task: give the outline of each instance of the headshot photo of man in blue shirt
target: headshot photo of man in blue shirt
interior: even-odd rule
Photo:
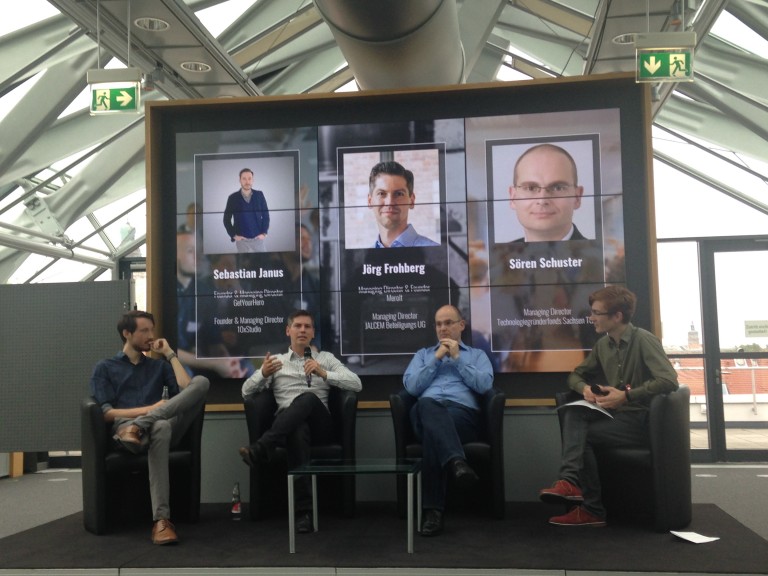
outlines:
[[[369,183],[368,205],[374,214],[377,223],[378,235],[373,248],[422,247],[439,246],[439,244],[426,236],[420,235],[408,221],[409,211],[414,208],[416,200],[414,189],[414,176],[412,171],[408,170],[395,160],[377,163],[370,172]]]

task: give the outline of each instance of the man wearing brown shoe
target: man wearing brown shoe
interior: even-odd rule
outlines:
[[[176,543],[178,538],[170,518],[169,495],[169,453],[171,446],[181,438],[197,416],[204,403],[209,386],[209,380],[201,375],[191,378],[166,340],[154,337],[154,317],[151,313],[134,310],[124,314],[116,326],[123,342],[123,350],[114,357],[100,361],[95,367],[90,383],[91,393],[102,406],[105,421],[111,423],[115,441],[126,450],[138,454],[148,450],[148,466],[153,517],[152,542],[160,545]],[[150,358],[149,351],[164,356],[165,360]]]
[[[583,400],[609,412],[610,416],[588,407],[576,405],[564,407],[562,459],[559,478],[553,485],[538,492],[542,501],[574,504],[569,512],[549,519],[550,524],[561,526],[585,526],[600,527],[606,525],[606,512],[603,506],[597,464],[593,449],[607,446],[644,447],[648,442],[648,417],[650,402],[654,395],[673,391],[678,388],[677,375],[656,336],[631,324],[637,297],[625,287],[608,286],[592,293],[589,298],[591,310],[590,318],[597,332],[603,334],[587,357],[568,377],[569,388],[583,395]]]

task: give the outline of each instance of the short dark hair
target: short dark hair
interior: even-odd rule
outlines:
[[[243,173],[247,172],[253,175],[253,171],[249,168],[243,168],[239,173],[239,178],[241,178]]]
[[[627,324],[632,321],[635,311],[637,298],[635,294],[623,286],[617,286],[611,285],[600,289],[590,294],[589,299],[590,306],[596,301],[602,302],[606,308],[606,312],[613,314],[620,311],[622,314],[622,323]]]
[[[123,330],[127,330],[131,334],[137,330],[137,319],[142,318],[150,320],[154,326],[155,322],[154,316],[149,312],[137,310],[131,310],[123,314],[117,325],[118,332],[123,343],[125,343],[126,339],[123,334]]]
[[[298,317],[304,316],[309,317],[312,322],[313,329],[314,327],[314,320],[312,314],[306,310],[302,309],[298,309],[291,313],[288,317],[286,326],[289,327],[292,325],[294,320]]]
[[[398,162],[394,161],[386,161],[376,164],[371,170],[369,178],[369,195],[373,193],[376,178],[381,174],[385,174],[404,177],[410,198],[413,194],[414,184],[414,176],[412,171],[408,170]]]

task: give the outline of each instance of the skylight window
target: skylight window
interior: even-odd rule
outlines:
[[[725,10],[719,16],[712,27],[711,34],[725,41],[746,51],[757,55],[768,60],[768,40],[762,37],[740,20]]]
[[[2,14],[2,18],[0,18],[0,37],[59,14],[58,10],[46,0],[26,0],[23,2],[4,2]]]
[[[196,12],[196,15],[212,36],[217,37],[224,31],[258,0],[229,0]]]

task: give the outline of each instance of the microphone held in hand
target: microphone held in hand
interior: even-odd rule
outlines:
[[[312,352],[310,347],[305,347],[304,352],[304,356],[305,362],[306,364],[306,361],[312,358]],[[311,387],[311,373],[307,373],[306,376],[307,387]]]

